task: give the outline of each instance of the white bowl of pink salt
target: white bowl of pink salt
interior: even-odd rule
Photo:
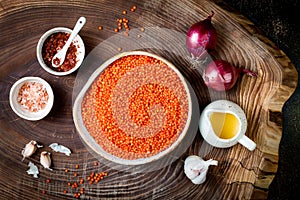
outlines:
[[[52,108],[54,100],[54,96],[53,91],[51,87],[48,82],[41,78],[37,77],[23,77],[14,83],[10,91],[9,97],[10,105],[13,111],[20,117],[24,119],[34,121],[39,120],[43,118],[48,115],[48,114]]]

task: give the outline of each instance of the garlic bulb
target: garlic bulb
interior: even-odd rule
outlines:
[[[22,160],[23,162],[26,157],[30,157],[36,150],[38,148],[42,147],[42,145],[38,145],[36,141],[32,140],[27,144],[26,144],[21,153],[22,153],[23,158]]]
[[[49,167],[51,166],[51,162],[50,153],[46,151],[43,151],[40,156],[40,162],[42,166],[46,169],[53,170]]]
[[[187,177],[195,184],[201,184],[206,181],[206,176],[208,169],[210,165],[214,165],[217,166],[219,162],[211,159],[206,161],[204,161],[201,157],[193,155],[188,157],[187,157],[184,164],[184,171]]]

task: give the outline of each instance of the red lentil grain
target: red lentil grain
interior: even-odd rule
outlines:
[[[80,188],[80,193],[83,194],[84,194],[84,188]]]
[[[78,169],[79,167],[79,165],[77,163],[75,166],[75,169]]]
[[[72,185],[72,188],[77,188],[78,187],[78,183],[76,182],[75,181]]]
[[[103,26],[98,26],[98,30],[103,30]]]
[[[116,28],[115,27],[114,32],[119,32],[119,30],[120,29]]]
[[[46,182],[49,183],[52,181],[49,179],[47,179]]]
[[[80,179],[80,184],[83,184],[84,183],[84,179],[82,179],[84,178]]]
[[[127,14],[127,11],[125,10],[123,10],[122,14],[125,15]]]

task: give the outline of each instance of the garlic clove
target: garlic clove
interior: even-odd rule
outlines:
[[[46,151],[43,151],[40,156],[40,162],[42,166],[46,169],[53,170],[49,167],[51,166],[51,162],[50,153]]]
[[[204,182],[205,182],[208,169],[210,165],[216,165],[219,163],[216,161],[211,159],[206,161],[204,161],[201,157],[193,155],[188,157],[187,157],[184,164],[184,171],[187,177],[195,184],[201,184]]]
[[[21,153],[22,153],[23,158],[22,160],[23,162],[26,157],[30,157],[36,150],[38,148],[43,147],[40,145],[38,145],[36,141],[32,140],[27,144],[26,144]]]

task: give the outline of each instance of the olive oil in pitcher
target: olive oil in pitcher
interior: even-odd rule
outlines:
[[[236,116],[232,114],[229,113],[213,112],[210,115],[210,122],[214,132],[219,138],[226,139],[230,139],[234,137],[239,131],[240,127],[240,123]]]

